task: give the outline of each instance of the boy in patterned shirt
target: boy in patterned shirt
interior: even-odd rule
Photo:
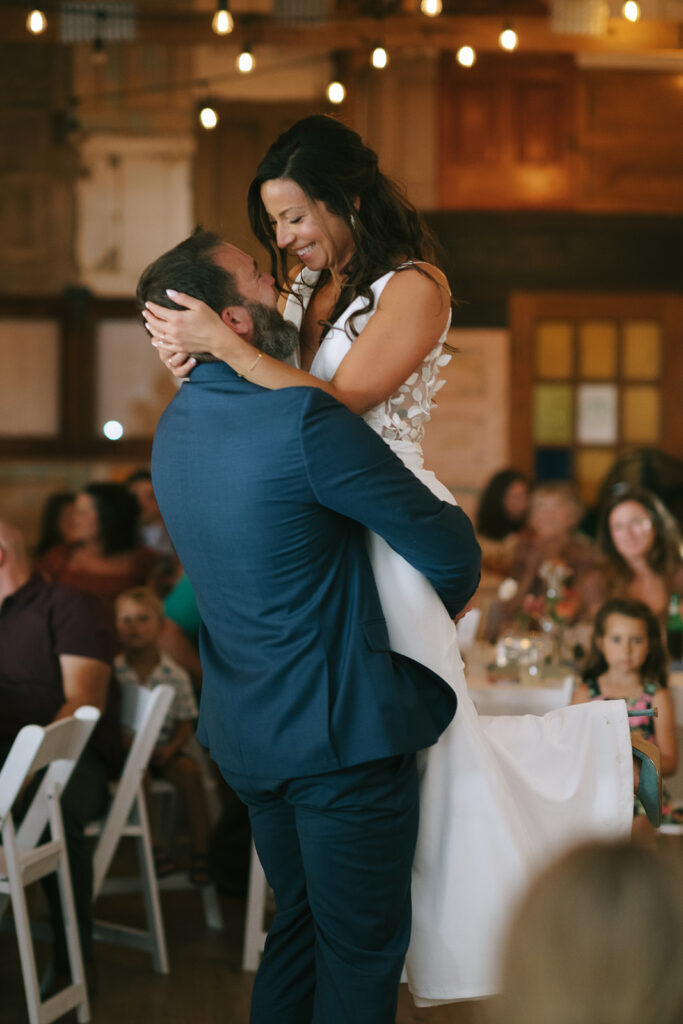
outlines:
[[[209,816],[200,767],[186,748],[193,731],[193,723],[197,716],[197,706],[188,673],[158,648],[158,642],[164,619],[163,607],[153,590],[147,587],[138,587],[123,592],[116,600],[116,624],[122,651],[114,660],[114,671],[119,683],[133,683],[150,688],[166,682],[174,688],[175,696],[161,729],[150,763],[152,772],[168,780],[180,790],[190,827],[192,842],[190,878],[197,886],[211,882],[207,857],[209,833]],[[162,878],[176,869],[160,845],[154,845],[156,874]]]

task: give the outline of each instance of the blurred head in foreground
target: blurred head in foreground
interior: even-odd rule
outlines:
[[[683,1019],[683,863],[660,850],[628,843],[593,843],[573,849],[544,872],[528,891],[511,924],[503,959],[502,994],[495,1006],[496,1020],[504,1024],[679,1024]]]

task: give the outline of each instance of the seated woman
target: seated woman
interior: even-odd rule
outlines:
[[[72,544],[73,520],[73,512],[76,495],[70,491],[57,491],[48,496],[42,509],[40,527],[39,539],[35,549],[35,557],[40,558],[48,551],[59,544],[68,545]]]
[[[517,585],[514,595],[492,604],[486,633],[493,643],[503,628],[511,625],[529,597],[541,598],[551,587],[550,573],[558,580],[561,587],[569,592],[566,616],[568,620],[590,619],[601,602],[599,593],[593,593],[594,573],[600,562],[600,556],[589,541],[575,531],[581,516],[581,506],[573,485],[567,481],[541,483],[532,491],[528,527],[520,533],[513,552],[509,576]]]
[[[476,516],[476,526],[477,538],[482,549],[482,569],[504,576],[508,573],[517,536],[524,527],[529,506],[530,484],[525,474],[513,468],[499,470],[488,482],[482,493]]]
[[[649,491],[639,488],[620,489],[602,508],[598,531],[598,545],[604,556],[604,567],[595,584],[604,600],[613,596],[625,596],[642,601],[660,618],[664,619],[671,594],[683,594],[683,556],[681,536],[676,521],[659,499]]]
[[[68,584],[96,595],[113,614],[113,602],[118,595],[130,587],[147,583],[153,571],[157,556],[148,548],[137,543],[139,504],[123,484],[99,482],[89,485],[79,492],[74,505],[73,544],[69,546],[61,544],[54,547],[38,560],[37,567],[49,580]]]

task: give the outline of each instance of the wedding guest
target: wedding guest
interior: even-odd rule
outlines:
[[[547,593],[551,574],[558,581],[565,592],[567,621],[590,619],[601,602],[594,571],[600,562],[600,556],[591,543],[576,530],[583,511],[574,486],[570,482],[557,481],[543,483],[535,487],[531,496],[528,525],[519,535],[513,553],[509,576],[516,584],[514,595],[491,605],[487,627],[488,638],[494,641],[502,628],[511,625],[529,598],[540,599]]]
[[[636,731],[660,748],[662,776],[671,775],[677,769],[678,759],[675,707],[668,686],[668,660],[658,619],[645,603],[629,598],[612,598],[605,603],[596,616],[590,652],[583,670],[583,683],[575,692],[572,704],[613,699],[624,700],[630,713],[629,724],[632,732]],[[634,810],[634,835],[641,837],[654,837],[654,832],[641,802],[636,798]],[[663,789],[662,804],[662,820],[664,824],[683,824],[683,813],[676,809],[669,794]]]
[[[80,705],[92,705],[104,712],[60,799],[82,949],[86,966],[92,958],[92,850],[83,833],[87,824],[105,813],[109,797],[108,780],[120,771],[122,754],[118,724],[117,687],[110,682],[115,640],[96,601],[89,595],[46,579],[32,571],[21,532],[9,523],[0,520],[0,766],[22,727],[31,724],[45,725],[72,714]],[[55,874],[49,875],[45,886],[53,923],[55,946],[49,988],[68,972],[68,960]]]
[[[188,672],[196,689],[201,688],[202,670],[198,647],[199,628],[201,621],[193,590],[188,578],[178,563],[170,591],[163,596],[163,603],[165,616],[163,628],[159,643],[162,649]]]
[[[70,546],[73,538],[74,505],[76,494],[70,491],[57,491],[48,496],[43,507],[41,518],[39,539],[35,549],[35,558],[41,557],[49,550],[58,545]]]
[[[139,511],[137,501],[123,484],[105,482],[91,483],[77,494],[74,506],[73,546],[57,545],[38,560],[37,567],[49,580],[65,583],[95,595],[113,612],[113,601],[118,594],[129,587],[146,583],[151,576],[157,557],[153,551],[138,543],[138,527]]]
[[[530,499],[530,484],[525,474],[513,468],[507,468],[497,472],[489,481],[483,490],[476,517],[476,532],[482,551],[482,568],[505,575],[510,567],[514,546],[518,535],[525,525]]]
[[[175,552],[162,519],[153,489],[151,474],[148,469],[139,469],[133,473],[126,479],[125,484],[128,489],[136,498],[140,507],[139,526],[139,541],[152,550],[163,556],[168,556],[175,560]]]
[[[162,683],[170,684],[175,692],[174,700],[163,724],[150,763],[152,772],[171,782],[181,793],[190,827],[192,842],[190,878],[198,886],[211,882],[207,857],[209,833],[209,816],[200,767],[187,748],[198,712],[189,674],[158,647],[164,622],[163,604],[150,587],[137,587],[125,591],[116,598],[116,622],[119,640],[123,649],[114,661],[114,670],[119,683],[132,683],[152,689]],[[154,853],[157,874],[162,877],[176,870],[158,841]]]
[[[497,1000],[493,1015],[497,1024],[657,1024],[678,1024],[683,1018],[683,973],[680,969],[680,951],[683,946],[683,866],[680,859],[639,843],[591,843],[574,849],[546,869],[529,890],[510,925],[503,955],[501,997]]]
[[[654,494],[642,488],[629,488],[618,491],[603,507],[598,530],[598,545],[605,557],[604,568],[597,581],[603,599],[613,596],[627,596],[645,602],[658,617],[665,617],[671,593],[683,594],[683,554],[681,538],[676,521],[668,510]]]

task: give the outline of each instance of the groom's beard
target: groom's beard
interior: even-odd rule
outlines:
[[[265,354],[273,357],[281,361],[290,356],[298,346],[299,340],[298,330],[290,323],[284,320],[277,310],[255,302],[243,302],[252,319],[254,334],[254,346]]]

